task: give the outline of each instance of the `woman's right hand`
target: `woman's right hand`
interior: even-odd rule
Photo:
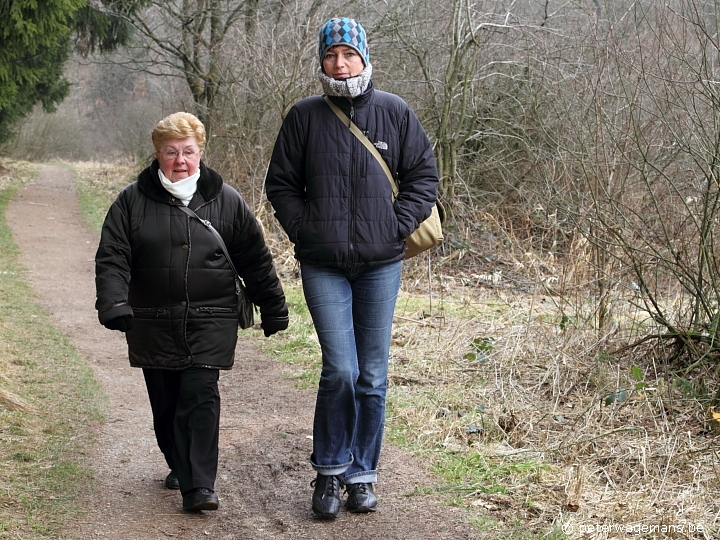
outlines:
[[[126,332],[134,328],[133,317],[130,315],[125,315],[108,320],[104,324],[105,327],[111,330],[117,330],[122,332]]]

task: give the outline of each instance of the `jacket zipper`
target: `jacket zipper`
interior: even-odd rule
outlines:
[[[232,313],[238,311],[234,308],[212,307],[195,307],[196,311],[202,313],[206,313],[210,314],[217,313]]]
[[[167,308],[149,307],[133,307],[133,311],[138,312],[136,313],[154,314],[156,318],[159,318],[161,314],[164,314],[169,311]]]
[[[349,181],[350,197],[349,214],[349,244],[348,261],[350,264],[354,263],[355,258],[354,238],[355,240],[355,224],[356,226],[355,211],[356,202],[355,193],[355,184],[354,180],[358,173],[357,160],[353,158],[358,154],[358,142],[357,138],[353,136],[353,151],[351,155],[351,175]],[[349,118],[353,123],[355,115],[354,103],[351,98],[350,113]]]

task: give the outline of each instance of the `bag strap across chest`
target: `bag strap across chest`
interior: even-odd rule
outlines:
[[[349,117],[334,103],[329,99],[327,95],[323,95],[324,99],[329,106],[338,117],[350,130],[357,138],[371,153],[377,160],[383,169],[391,185],[393,194],[393,200],[397,197],[399,191],[392,174],[386,162],[375,146],[371,142],[367,137]]]
[[[225,243],[220,234],[213,226],[210,221],[201,218],[191,209],[183,205],[176,206],[182,211],[191,217],[196,219],[202,223],[215,237],[220,245],[229,264],[232,269],[235,276],[236,288],[236,293],[239,294],[243,286],[238,273],[232,261],[228,250]]]

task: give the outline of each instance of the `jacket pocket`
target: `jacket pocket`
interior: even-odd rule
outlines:
[[[303,208],[303,211],[300,219],[295,231],[295,238],[291,241],[297,245],[302,243],[302,235],[305,223],[307,218],[308,212],[308,203],[306,203]]]
[[[209,306],[205,307],[200,305],[200,307],[190,308],[200,314],[205,315],[229,314],[233,314],[237,312],[237,309],[233,308],[221,307]]]
[[[169,314],[170,310],[168,308],[148,307],[133,307],[133,313],[134,317],[141,318],[157,318],[164,317]]]

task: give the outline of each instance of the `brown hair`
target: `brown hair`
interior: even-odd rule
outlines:
[[[160,151],[160,148],[163,142],[174,139],[182,139],[194,137],[201,151],[204,150],[205,142],[205,130],[204,126],[200,120],[192,114],[185,112],[176,112],[160,120],[152,132],[152,141],[156,151]]]

